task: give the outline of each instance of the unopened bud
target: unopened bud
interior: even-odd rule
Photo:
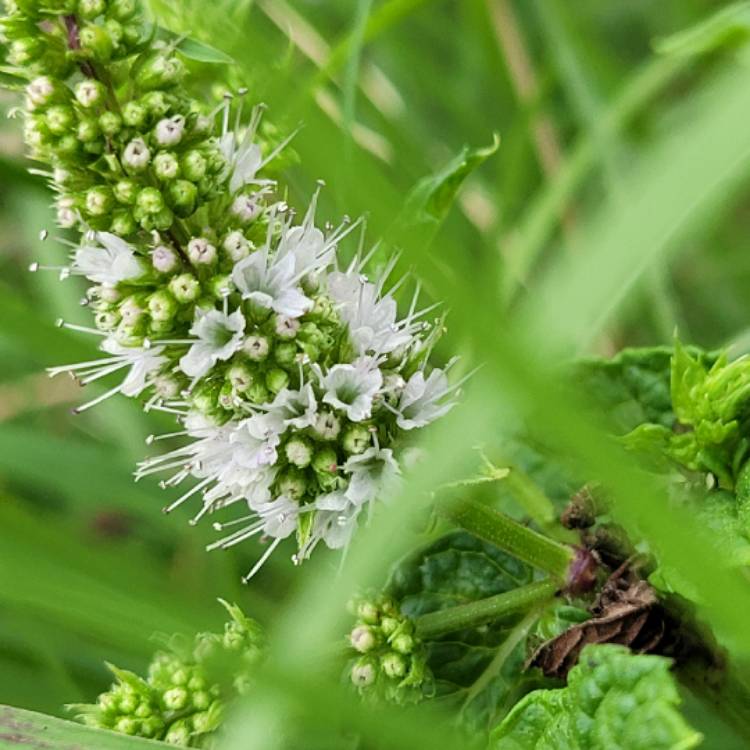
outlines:
[[[338,417],[332,411],[324,410],[317,414],[316,420],[313,426],[313,430],[317,436],[323,440],[330,441],[336,440],[341,430],[341,423]]]
[[[156,141],[160,146],[167,147],[177,145],[181,140],[183,136],[185,128],[185,119],[180,115],[163,119],[158,122],[154,130],[154,136]]]
[[[113,190],[116,200],[121,203],[127,205],[134,205],[140,189],[136,182],[130,179],[125,179],[117,182],[115,185]]]
[[[238,262],[247,256],[250,250],[250,243],[240,231],[232,231],[223,239],[222,246],[234,263]]]
[[[159,290],[150,296],[148,300],[148,309],[152,320],[159,322],[166,322],[172,320],[177,311],[177,306],[173,297],[166,290]]]
[[[283,339],[291,339],[295,337],[300,329],[300,323],[297,319],[282,315],[276,315],[274,322],[274,329],[277,335],[278,336]]]
[[[301,500],[304,496],[307,489],[307,480],[304,473],[294,468],[289,468],[281,475],[277,481],[277,485],[278,493],[287,497],[295,501]]]
[[[134,233],[137,229],[137,224],[131,212],[125,209],[114,212],[113,214],[110,228],[111,232],[117,235],[124,236]]]
[[[125,104],[122,109],[122,119],[127,126],[137,129],[141,129],[145,125],[148,115],[148,110],[144,105],[136,101],[130,101]]]
[[[376,639],[370,627],[366,625],[362,625],[355,628],[350,635],[350,641],[353,648],[361,653],[365,653],[373,649],[376,644]]]
[[[198,237],[191,239],[187,247],[188,256],[191,262],[195,265],[209,265],[215,263],[217,256],[217,252],[215,246],[209,243],[207,239]]]
[[[336,474],[338,467],[338,459],[335,451],[331,448],[326,448],[316,452],[312,462],[313,469],[320,474],[332,476]]]
[[[177,301],[184,304],[195,301],[200,294],[200,285],[197,279],[190,274],[186,273],[177,276],[170,280],[168,287],[170,291]]]
[[[291,367],[296,361],[298,351],[295,343],[291,342],[283,342],[276,345],[273,350],[274,358],[279,365],[286,368]]]
[[[255,220],[262,213],[262,208],[259,203],[254,197],[243,195],[239,195],[234,200],[231,207],[232,212],[242,223],[249,223]]]
[[[414,640],[408,633],[401,633],[394,638],[391,642],[392,648],[397,652],[403,654],[410,654],[414,648]]]
[[[407,666],[403,657],[396,653],[386,653],[381,659],[381,668],[386,675],[391,678],[401,678],[405,676]]]
[[[118,134],[122,128],[122,119],[117,113],[107,111],[101,114],[99,118],[99,126],[103,134],[110,137]]]
[[[285,447],[285,453],[288,460],[291,464],[299,468],[305,468],[310,464],[312,457],[312,447],[310,441],[301,436],[296,436],[291,438]]]
[[[105,96],[104,86],[99,81],[95,81],[87,78],[86,80],[79,82],[75,88],[75,96],[80,105],[85,108],[93,108],[103,103]]]
[[[207,163],[205,157],[197,150],[190,150],[181,158],[181,167],[186,178],[194,182],[198,182],[205,177],[207,169]]]
[[[250,369],[246,365],[240,364],[233,364],[227,372],[227,377],[232,386],[237,392],[242,393],[246,391],[251,386],[254,381],[254,377]]]
[[[183,179],[178,179],[170,183],[167,187],[167,198],[170,205],[178,216],[185,218],[191,215],[194,211],[197,203],[198,193],[197,187],[191,182]]]
[[[353,667],[351,673],[351,680],[354,685],[361,688],[366,687],[374,683],[376,676],[376,671],[374,666],[368,658],[367,660],[359,660]]]
[[[72,128],[75,121],[75,114],[71,106],[64,105],[56,105],[49,108],[46,113],[45,119],[46,125],[50,132],[56,135],[62,135]]]
[[[266,373],[265,380],[265,384],[271,393],[276,394],[289,385],[289,376],[287,372],[279,368],[273,368]]]
[[[162,181],[168,181],[176,179],[179,174],[179,163],[175,155],[169,152],[159,152],[154,159],[152,167],[155,176]]]
[[[138,195],[136,201],[137,207],[145,213],[151,215],[159,213],[165,206],[162,194],[158,189],[151,187],[146,187],[141,190]]]
[[[78,14],[83,18],[87,20],[91,20],[104,13],[107,8],[106,0],[78,0],[77,9]]]
[[[85,203],[86,211],[92,216],[102,216],[111,211],[114,201],[112,194],[107,188],[97,186],[86,192]]]
[[[249,335],[243,345],[243,350],[252,361],[262,361],[267,358],[270,350],[270,344],[268,338],[262,335]]]
[[[112,38],[108,32],[104,27],[94,24],[88,24],[79,30],[80,45],[83,52],[100,62],[106,62],[110,60],[114,47]]]
[[[136,138],[129,143],[124,149],[122,159],[124,166],[132,172],[140,172],[147,168],[151,159],[151,153],[148,147],[142,139]]]
[[[176,269],[179,263],[177,254],[170,248],[161,244],[152,250],[151,256],[152,264],[155,270],[161,273],[169,273]]]

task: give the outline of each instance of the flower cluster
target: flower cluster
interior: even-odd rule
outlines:
[[[374,600],[364,599],[353,602],[351,608],[358,619],[348,638],[350,647],[357,655],[349,664],[350,679],[363,696],[385,700],[400,704],[419,701],[432,690],[432,676],[427,665],[427,651],[416,633],[413,621],[401,613],[395,600],[382,596]]]
[[[92,705],[75,705],[71,707],[86,724],[130,735],[161,740],[171,744],[189,747],[204,746],[204,739],[220,726],[225,705],[233,697],[247,690],[252,669],[263,653],[264,638],[258,624],[243,615],[238,607],[224,604],[231,616],[223,634],[200,633],[189,643],[176,638],[170,639],[168,651],[158,652],[150,663],[146,680],[133,673],[110,665],[110,669],[116,678],[115,684]]]
[[[447,368],[433,368],[429,358],[443,324],[428,318],[434,307],[419,308],[419,284],[408,295],[408,310],[399,316],[395,295],[405,278],[386,288],[396,264],[395,257],[372,280],[364,274],[375,252],[364,253],[364,229],[354,258],[344,265],[342,243],[361,223],[348,221],[322,230],[316,224],[317,191],[307,211],[297,215],[284,200],[273,174],[287,141],[262,125],[259,106],[245,126],[230,97],[212,113],[183,93],[185,69],[178,47],[146,38],[134,0],[10,0],[2,28],[20,73],[32,78],[26,89],[26,134],[33,156],[53,167],[47,174],[56,190],[59,224],[79,229],[82,236],[60,276],[82,276],[92,283],[84,300],[94,315],[94,328],[59,323],[100,337],[104,358],[51,369],[51,373],[71,372],[83,385],[117,376],[117,383],[76,410],[80,412],[116,394],[144,398],[146,408],[175,413],[183,429],[154,439],[184,436],[188,444],[140,464],[136,477],[172,471],[163,487],[193,479],[192,487],[168,506],[167,511],[196,496],[203,500],[195,519],[238,502],[250,511],[229,522],[235,529],[213,546],[227,547],[259,534],[271,540],[251,576],[283,539],[297,534],[297,562],[306,558],[320,541],[332,548],[346,547],[361,515],[401,473],[400,449],[413,432],[449,411],[458,385],[448,385]]]

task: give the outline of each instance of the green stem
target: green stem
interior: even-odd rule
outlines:
[[[422,638],[433,638],[465,628],[472,628],[522,612],[529,610],[542,601],[552,598],[560,587],[559,582],[551,579],[546,579],[491,597],[423,615],[416,620],[417,633]]]
[[[495,545],[509,554],[540,570],[544,571],[560,581],[568,582],[572,563],[576,556],[573,548],[549,538],[527,527],[503,513],[473,500],[458,500],[442,501],[436,505],[437,511],[448,520],[483,540]]]
[[[508,466],[509,472],[505,480],[509,491],[528,515],[542,525],[547,527],[555,521],[555,509],[552,503],[546,495],[532,479],[524,472],[515,466]]]

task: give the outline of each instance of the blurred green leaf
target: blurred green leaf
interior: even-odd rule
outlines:
[[[160,26],[158,28],[158,36],[168,42],[172,43],[187,58],[198,62],[218,64],[234,64],[235,60],[230,56],[224,52],[206,43],[185,35],[179,34]]]

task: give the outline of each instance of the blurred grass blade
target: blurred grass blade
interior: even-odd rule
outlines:
[[[7,706],[0,706],[0,748],[9,750],[21,747],[33,750],[72,750],[76,748],[83,750],[143,750],[174,747],[164,743],[132,737],[125,735],[86,727],[76,723],[33,712]]]

